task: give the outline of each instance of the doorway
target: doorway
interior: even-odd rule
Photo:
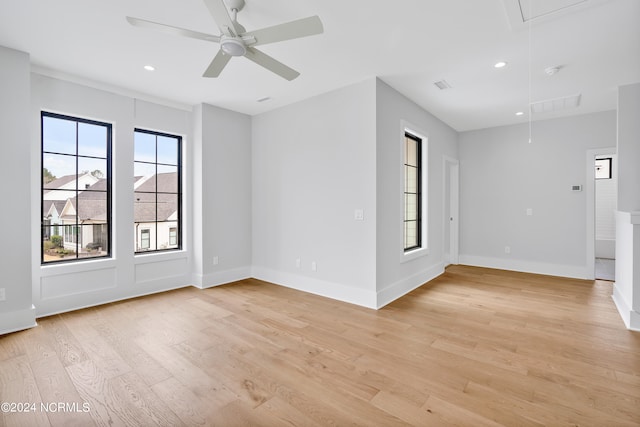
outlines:
[[[588,150],[587,156],[587,266],[592,275],[591,279],[615,281],[615,214],[617,207],[617,157],[615,148]]]
[[[459,263],[459,164],[458,160],[444,156],[443,159],[443,183],[444,183],[443,196],[443,260],[446,265]]]

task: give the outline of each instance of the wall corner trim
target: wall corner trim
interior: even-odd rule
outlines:
[[[376,296],[375,292],[365,289],[348,286],[343,284],[316,279],[305,276],[254,266],[252,277],[264,281],[278,285],[310,293],[324,297],[361,306],[367,308],[376,309]]]
[[[204,289],[212,287],[219,286],[241,280],[247,279],[252,277],[251,272],[251,267],[247,266],[206,274],[193,274],[193,286],[200,289]]]
[[[12,311],[4,313],[0,313],[0,324],[2,327],[0,330],[0,335],[27,329],[37,326],[36,319],[36,310],[34,305],[31,305],[31,308]]]
[[[444,261],[430,267],[411,276],[398,281],[377,292],[377,309],[381,308],[399,298],[427,283],[444,273]]]

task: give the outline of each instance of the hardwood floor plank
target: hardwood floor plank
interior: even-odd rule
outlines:
[[[0,425],[195,426],[291,425],[314,426],[372,425],[497,426],[640,426],[640,334],[626,330],[611,298],[610,282],[577,280],[463,266],[450,266],[441,276],[377,311],[339,302],[252,279],[203,290],[185,288],[41,319],[37,328],[0,337],[0,401],[89,403],[90,412],[0,414]]]

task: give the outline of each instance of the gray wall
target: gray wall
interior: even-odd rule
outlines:
[[[456,159],[458,155],[457,150],[457,132],[380,80],[377,80],[376,93],[376,180],[377,196],[376,253],[378,306],[382,306],[440,274],[444,271],[444,201],[443,156]],[[427,157],[427,250],[417,257],[404,257],[402,224],[403,218],[403,139],[405,125],[427,138],[428,150]]]
[[[255,277],[318,294],[371,307],[375,306],[376,183],[375,166],[375,79],[369,80],[253,117],[252,147],[253,173],[253,271]],[[356,208],[364,211],[364,221],[353,220]],[[311,270],[312,261],[316,263],[317,271]]]
[[[252,207],[251,170],[251,120],[249,116],[205,104],[195,107],[193,114],[194,144],[192,167],[193,208],[194,252],[193,283],[200,287],[209,287],[251,276],[252,238],[251,215]],[[218,262],[214,264],[214,256]]]
[[[32,307],[31,272],[31,234],[39,235],[37,227],[33,229],[27,213],[32,211],[31,198],[31,188],[32,172],[30,168],[30,136],[32,132],[29,119],[30,68],[29,55],[22,52],[0,47],[0,138],[3,153],[0,157],[0,194],[4,207],[0,214],[0,221],[3,225],[3,243],[0,249],[0,269],[2,276],[0,287],[4,289],[6,299],[0,302],[0,334],[35,325],[35,311]],[[35,180],[39,181],[41,173],[37,173]]]
[[[640,82],[632,85],[621,86],[618,91],[618,139],[617,143],[619,171],[618,180],[618,211],[616,217],[616,278],[613,297],[617,307],[627,327],[640,331],[640,166]]]
[[[532,123],[532,143],[528,144],[529,132],[527,124],[493,128],[461,133],[459,142],[461,177],[461,222],[460,263],[572,277],[587,278],[593,273],[587,269],[586,240],[587,204],[585,191],[571,192],[571,185],[586,185],[585,157],[587,150],[615,146],[616,134],[616,111],[597,113]],[[505,253],[505,246],[509,246],[512,253]],[[533,215],[527,216],[527,209],[532,209]]]

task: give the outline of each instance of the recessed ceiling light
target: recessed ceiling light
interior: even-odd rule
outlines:
[[[520,116],[524,115],[524,112],[520,111],[519,111],[515,113],[516,116]]]
[[[155,69],[156,68],[151,65],[145,65],[144,68],[145,70],[150,71],[154,71]]]
[[[504,61],[500,61],[495,64],[494,65],[495,68],[502,68],[506,66],[507,64],[508,63]]]

